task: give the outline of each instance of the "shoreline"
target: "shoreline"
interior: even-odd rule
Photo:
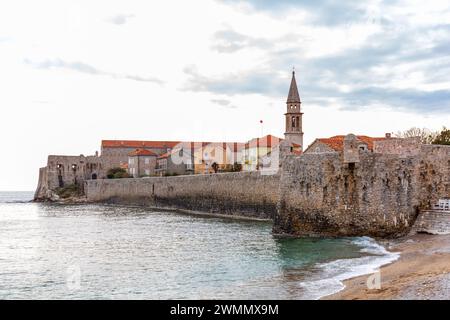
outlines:
[[[430,299],[450,299],[450,235],[440,235],[418,234],[388,241],[381,241],[388,251],[394,253],[400,253],[400,257],[396,260],[380,267],[380,289],[368,289],[367,282],[372,273],[350,278],[343,281],[344,288],[337,292],[319,299],[324,300],[378,300],[417,299],[423,300]]]
[[[219,213],[191,210],[168,206],[162,207],[145,205],[121,203],[115,203],[106,201],[104,202],[92,202],[88,201],[84,198],[70,198],[72,199],[53,201],[48,201],[32,200],[27,202],[33,203],[55,205],[101,205],[115,207],[128,207],[153,210],[154,211],[159,211],[182,214],[186,215],[203,217],[208,218],[220,218],[233,220],[273,223],[273,219],[253,217],[240,214],[235,215]]]

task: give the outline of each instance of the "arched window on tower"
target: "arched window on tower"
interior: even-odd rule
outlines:
[[[291,127],[294,128],[296,127],[296,121],[295,117],[292,117],[291,120]]]

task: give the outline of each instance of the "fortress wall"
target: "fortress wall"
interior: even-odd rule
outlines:
[[[450,234],[450,212],[446,211],[436,210],[428,210],[421,213],[413,227],[412,234],[417,233],[442,234]]]
[[[101,159],[99,157],[91,156],[86,157],[81,155],[79,156],[66,156],[50,155],[48,158],[47,168],[48,184],[49,189],[53,190],[59,187],[60,175],[63,186],[71,185],[76,183],[83,184],[84,180],[91,179],[92,174],[94,173],[100,176],[102,169]],[[72,168],[73,164],[77,167]],[[60,168],[57,168],[59,164]]]
[[[95,202],[101,202],[146,205],[167,208],[175,208],[213,213],[244,216],[269,219],[274,217],[278,198],[279,175],[262,175],[258,172],[240,172],[236,173],[227,173],[165,177],[154,177],[134,179],[106,179],[85,181],[85,191],[88,201]]]
[[[39,169],[39,175],[38,184],[34,195],[34,199],[42,199],[47,197],[49,189],[48,188],[49,184],[48,182],[47,167],[43,167]]]
[[[418,208],[416,181],[417,175],[415,171],[417,159],[412,158],[402,159],[396,156],[383,155],[366,152],[359,152],[359,162],[347,164],[343,162],[343,155],[337,153],[305,154],[299,157],[289,157],[283,166],[280,183],[280,195],[279,212],[275,220],[274,232],[296,235],[315,236],[356,236],[360,235],[381,236],[396,236],[407,232],[417,216]]]
[[[420,159],[418,171],[418,175],[420,199],[420,207],[424,209],[432,208],[435,203],[441,198],[450,198],[450,145],[421,145]]]
[[[379,237],[392,237],[406,234],[415,221],[420,210],[430,209],[441,198],[450,197],[450,146],[430,145],[421,145],[418,151],[408,143],[409,147],[402,146],[403,153],[375,153],[359,151],[352,160],[354,163],[344,163],[344,154],[335,153],[305,154],[299,157],[287,157],[281,170],[280,187],[280,200],[273,232],[297,235],[353,236],[364,235]]]
[[[46,167],[40,168],[38,186],[35,193],[34,200],[46,200],[52,197],[52,193],[61,186],[66,187],[75,184],[77,184],[82,187],[84,186],[84,181],[91,179],[94,173],[97,177],[102,177],[106,175],[101,158],[96,156],[72,156],[50,155],[48,158]]]

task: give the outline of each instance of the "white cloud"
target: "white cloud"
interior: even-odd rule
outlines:
[[[374,136],[415,126],[437,129],[450,123],[448,74],[450,66],[446,44],[449,33],[450,10],[447,1],[392,3],[372,0],[369,7],[357,8],[355,19],[337,21],[314,5],[298,7],[297,1],[284,1],[288,6],[273,11],[244,2],[207,0],[195,1],[86,1],[53,0],[0,2],[0,103],[3,121],[0,127],[4,153],[0,159],[0,166],[6,169],[0,181],[0,189],[33,189],[37,181],[38,167],[45,165],[47,154],[92,154],[99,149],[100,139],[154,139],[231,140],[244,141],[260,134],[259,120],[264,119],[264,132],[283,136],[285,98],[289,85],[291,68],[295,64],[304,108],[304,127],[306,143],[310,143],[315,137],[352,132]],[[346,0],[337,10],[351,6]]]

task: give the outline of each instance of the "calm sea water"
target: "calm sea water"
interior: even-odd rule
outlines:
[[[343,288],[341,280],[357,275],[370,272],[379,266],[396,259],[396,255],[387,252],[370,238],[316,239],[278,239],[271,236],[271,223],[236,221],[226,219],[195,216],[130,207],[117,207],[102,205],[55,205],[28,203],[34,194],[28,192],[0,192],[0,299],[203,299],[315,299]]]

